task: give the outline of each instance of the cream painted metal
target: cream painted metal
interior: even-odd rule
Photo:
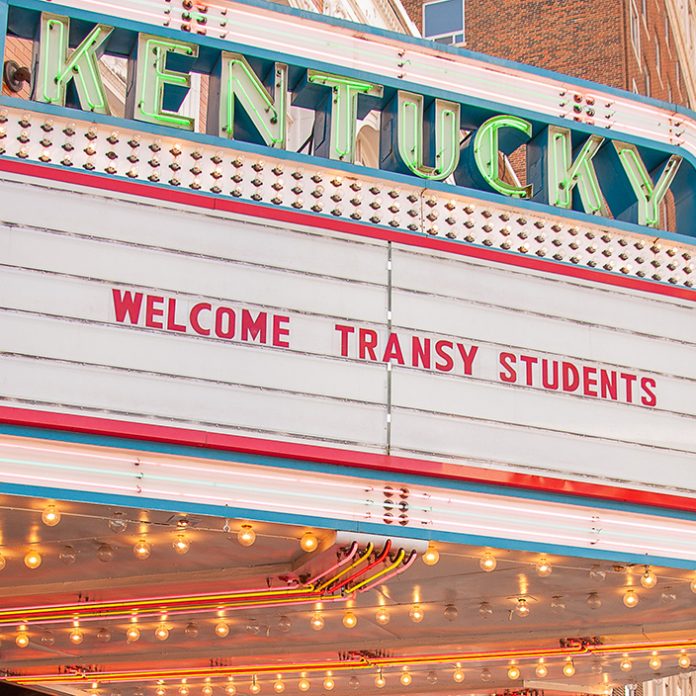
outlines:
[[[3,174],[0,195],[13,202],[0,227],[2,299],[0,317],[4,356],[0,364],[0,391],[4,405],[198,428],[205,430],[407,456],[680,493],[693,488],[689,474],[696,461],[696,407],[691,397],[696,373],[693,356],[696,339],[693,303],[547,276],[399,245],[290,226],[256,222],[209,210],[204,213],[58,184],[47,185]],[[290,317],[290,348],[283,348],[211,338],[115,322],[112,288],[176,298],[179,320],[198,301]],[[501,351],[632,373],[656,381],[657,405],[650,407],[501,382],[499,356]],[[353,336],[344,356],[336,323],[376,331],[383,351],[388,332],[479,347],[470,376],[460,360],[449,373],[361,360]]]
[[[696,529],[691,521],[571,504],[551,502],[470,491],[410,484],[403,498],[405,514],[400,524],[386,525],[385,511],[394,477],[386,474],[384,480],[281,468],[230,461],[222,462],[206,459],[5,436],[0,436],[0,458],[4,481],[22,486],[46,485],[70,491],[69,497],[81,492],[139,499],[215,506],[244,511],[244,516],[265,515],[270,511],[307,520],[332,518],[338,529],[355,529],[354,524],[376,524],[395,537],[408,537],[425,530],[429,535],[448,533],[498,540],[503,546],[511,542],[548,546],[551,532],[554,544],[585,550],[631,554],[696,562]]]

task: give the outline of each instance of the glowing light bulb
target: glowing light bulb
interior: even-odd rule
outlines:
[[[641,577],[640,580],[642,586],[647,589],[652,589],[656,585],[658,580],[656,575],[650,568],[646,567],[645,571]]]
[[[389,623],[390,619],[390,614],[386,607],[379,607],[376,612],[375,617],[376,621],[381,625],[385,625]]]
[[[432,542],[430,542],[425,553],[423,555],[422,559],[425,564],[429,566],[433,566],[437,564],[439,560],[440,556],[439,552]]]
[[[525,618],[530,614],[530,609],[525,598],[519,598],[515,607],[515,611],[520,617]]]
[[[678,666],[683,669],[688,669],[691,665],[691,658],[687,655],[685,651],[682,651],[678,658]]]
[[[357,616],[353,612],[349,611],[344,614],[343,619],[343,625],[347,628],[352,629],[357,625],[358,621]]]
[[[621,671],[626,672],[630,672],[632,669],[632,662],[627,654],[624,654],[620,663],[620,667]]]
[[[659,671],[662,665],[662,662],[657,652],[654,650],[648,664],[653,671]]]
[[[152,549],[150,544],[144,539],[140,539],[133,547],[133,552],[136,558],[140,560],[144,560],[150,557]]]
[[[480,567],[483,571],[488,572],[492,572],[497,567],[497,562],[494,556],[490,552],[486,552],[480,561]]]
[[[696,578],[695,578],[691,581],[690,586],[690,588],[693,593],[696,593]]]
[[[229,684],[225,686],[225,693],[229,696],[235,696],[237,691],[236,686],[233,684]]]
[[[261,687],[256,678],[256,676],[254,676],[250,685],[249,690],[252,694],[257,694],[261,691]]]
[[[316,550],[319,543],[317,537],[313,533],[309,532],[305,532],[300,540],[300,545],[302,550],[308,553],[310,553]]]
[[[131,624],[127,629],[126,634],[127,642],[130,643],[137,642],[140,638],[141,634],[139,629],[135,624]]]
[[[315,612],[312,616],[310,620],[310,624],[312,629],[316,631],[319,631],[323,629],[325,624],[324,619],[321,613]]]
[[[74,645],[79,645],[83,642],[84,638],[84,634],[78,627],[74,627],[70,633],[69,638],[70,642]]]
[[[635,607],[639,602],[639,596],[634,590],[630,589],[626,591],[623,597],[623,602],[626,607],[631,608]]]
[[[190,692],[189,687],[184,684],[179,687],[178,692],[181,696],[188,696]]]
[[[569,659],[565,663],[563,667],[563,674],[567,677],[573,677],[576,671],[573,661]]]
[[[508,667],[507,674],[508,678],[512,680],[516,680],[520,678],[521,672],[518,666],[513,664]]]
[[[213,688],[211,685],[207,684],[202,687],[201,692],[203,696],[212,696],[213,692]]]
[[[400,683],[404,686],[409,686],[412,682],[412,675],[407,671],[403,671],[400,677]]]
[[[237,536],[238,541],[241,545],[245,547],[249,547],[253,545],[256,539],[256,534],[253,529],[251,525],[246,524],[241,526]]]
[[[156,639],[160,641],[164,641],[168,639],[169,635],[169,630],[166,625],[167,624],[162,623],[155,629],[155,635]]]
[[[0,571],[4,569],[6,566],[6,561],[5,557],[1,554],[0,555]]]
[[[29,645],[30,639],[28,633],[24,630],[20,630],[17,635],[15,641],[17,647],[21,648],[25,648]]]
[[[539,577],[547,577],[552,574],[553,569],[551,565],[548,560],[544,557],[539,560],[536,566],[536,572]]]
[[[61,520],[61,515],[55,505],[49,505],[43,510],[42,515],[42,522],[47,526],[51,527],[55,526],[59,524]]]
[[[185,534],[179,533],[173,543],[173,547],[176,553],[182,555],[186,554],[190,548],[190,543]]]
[[[464,681],[465,677],[465,673],[463,669],[461,667],[457,666],[454,671],[452,677],[453,675],[453,680],[457,683],[461,683]]]
[[[538,663],[535,669],[535,673],[537,677],[541,678],[545,678],[548,674],[548,668],[542,657],[538,662]]]
[[[420,605],[416,604],[410,608],[409,613],[409,617],[412,621],[416,623],[420,623],[424,618],[424,612]]]
[[[274,682],[273,687],[273,688],[276,693],[281,693],[285,690],[285,686],[284,682],[280,679],[279,679]]]
[[[156,696],[165,696],[166,694],[166,690],[163,686],[158,686],[155,691]]]
[[[305,692],[309,690],[311,685],[310,681],[305,677],[302,677],[298,682],[298,687],[300,691]]]
[[[327,676],[323,681],[323,688],[328,691],[332,691],[333,690],[335,686],[335,682],[333,678],[329,676]]]
[[[383,688],[386,684],[386,680],[383,675],[382,671],[380,670],[377,675],[375,679],[375,686],[378,688]]]
[[[32,570],[36,569],[40,566],[42,562],[42,558],[39,552],[34,550],[29,550],[26,554],[24,558],[24,563],[26,567]]]
[[[227,637],[230,631],[229,625],[225,622],[220,622],[216,624],[214,631],[216,635],[221,638]]]

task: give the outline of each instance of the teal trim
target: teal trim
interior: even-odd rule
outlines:
[[[234,518],[246,520],[314,527],[364,534],[373,534],[385,537],[428,540],[523,551],[561,554],[586,559],[592,559],[633,564],[643,564],[696,570],[696,562],[656,556],[614,552],[548,543],[527,542],[448,532],[429,531],[375,523],[354,522],[323,517],[252,510],[237,507],[167,501],[156,499],[102,494],[37,486],[22,486],[0,483],[0,494],[48,498],[55,500],[168,511],[172,512]]]

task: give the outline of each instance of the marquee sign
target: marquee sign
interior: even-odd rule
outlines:
[[[464,97],[426,83],[419,84],[380,75],[378,61],[364,72],[286,52],[276,54],[235,40],[233,27],[224,41],[194,34],[183,38],[180,32],[150,27],[136,32],[133,23],[34,0],[9,0],[8,34],[35,39],[36,53],[32,99],[40,103],[109,116],[109,108],[99,58],[105,54],[123,55],[130,60],[127,119],[164,127],[173,133],[194,131],[194,119],[178,112],[190,88],[192,72],[211,76],[211,91],[208,103],[207,133],[223,145],[231,141],[253,143],[270,151],[288,148],[288,108],[291,103],[314,111],[313,155],[318,165],[327,160],[353,164],[355,155],[357,121],[372,109],[380,115],[380,169],[431,182],[444,181],[454,193],[477,189],[520,200],[538,201],[552,207],[664,229],[666,207],[674,207],[677,232],[692,236],[696,207],[696,171],[691,154],[656,139],[631,137],[609,129],[595,113],[604,107],[593,99],[572,107],[584,117],[571,122],[505,104]],[[526,149],[527,181],[521,183],[504,173],[502,154],[510,154],[519,147]]]

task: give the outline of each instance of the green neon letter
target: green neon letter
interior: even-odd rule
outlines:
[[[592,160],[604,141],[603,137],[593,134],[587,139],[574,161],[573,159],[571,130],[555,126],[548,126],[548,179],[549,201],[552,205],[568,209],[572,208],[572,199],[573,189],[577,186],[580,199],[584,209],[588,213],[609,217],[610,213],[602,194]]]
[[[659,208],[682,162],[682,157],[677,155],[671,155],[657,182],[654,183],[648,171],[636,146],[625,142],[615,141],[613,143],[623,167],[638,201],[638,224],[659,228],[661,222]]]
[[[220,82],[219,127],[219,136],[234,138],[235,110],[235,97],[247,114],[266,145],[273,147],[284,149],[286,145],[287,129],[287,66],[277,62],[274,67],[274,96],[272,96],[252,69],[247,60],[240,54],[223,52]]]
[[[166,66],[169,54],[175,54],[194,58],[198,56],[198,46],[174,39],[166,39],[140,33],[138,42],[137,63],[137,74],[134,118],[146,122],[177,127],[187,130],[194,130],[195,119],[164,109],[165,86],[170,85],[186,90],[190,89],[191,79],[190,74],[169,70]]]
[[[37,81],[35,93],[37,101],[65,106],[67,85],[74,80],[81,108],[95,113],[110,114],[106,93],[98,66],[98,60],[103,51],[105,42],[113,31],[112,27],[100,24],[96,25],[78,47],[69,55],[69,40],[70,18],[42,12],[41,20],[39,56],[37,70]]]
[[[460,124],[460,105],[448,101],[437,99],[434,106],[435,152],[435,167],[424,165],[423,120],[424,100],[423,96],[399,90],[398,95],[398,148],[400,157],[411,172],[422,178],[437,180],[445,179],[452,174],[458,165],[460,152],[459,142]]]
[[[533,132],[531,123],[519,117],[507,115],[491,117],[479,127],[475,135],[473,145],[475,162],[480,173],[489,185],[495,190],[506,195],[521,198],[531,198],[533,191],[532,184],[522,187],[504,182],[499,175],[499,131],[504,128],[512,128],[522,132],[529,138]]]
[[[329,158],[353,163],[355,152],[357,112],[358,94],[364,94],[380,98],[384,92],[382,86],[371,83],[309,69],[306,77],[310,83],[331,87],[333,91],[331,109],[331,129]]]

